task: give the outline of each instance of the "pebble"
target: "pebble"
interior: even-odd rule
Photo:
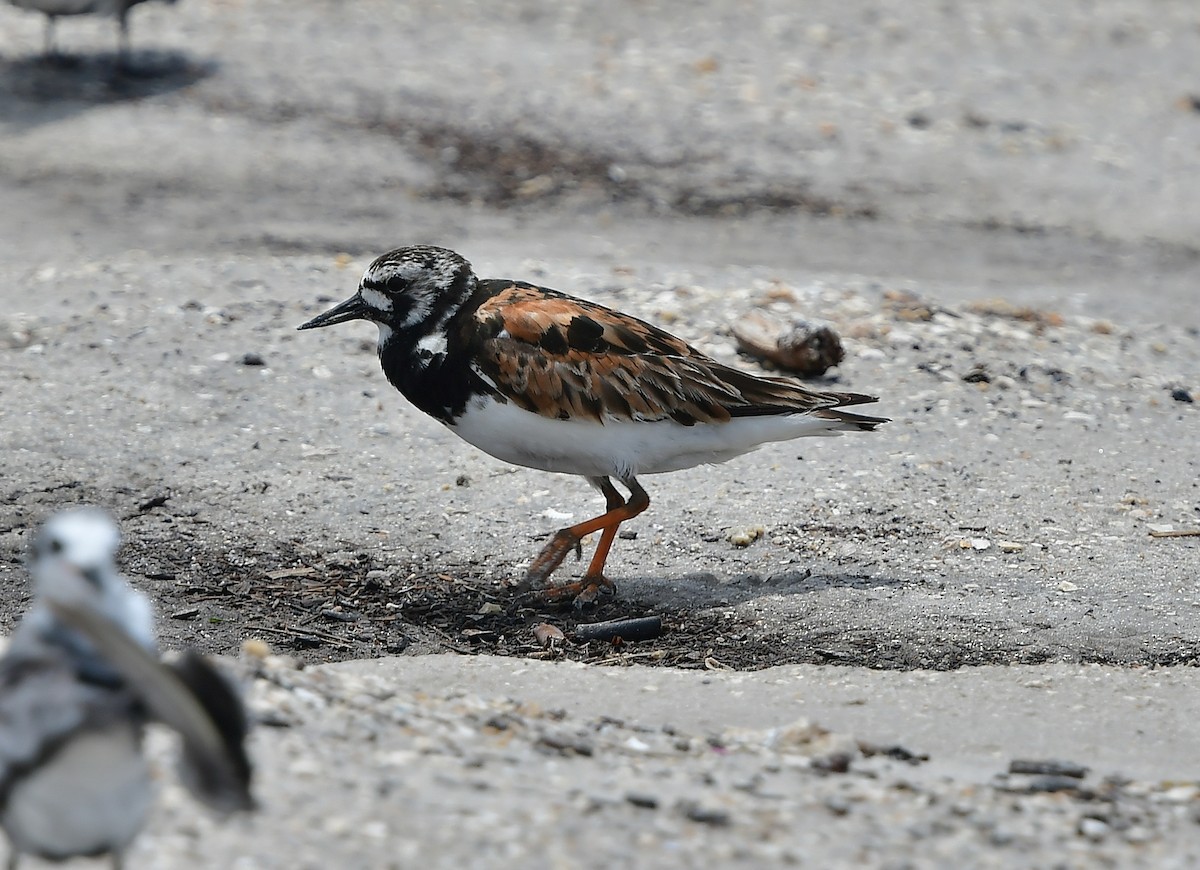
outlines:
[[[1009,763],[1009,773],[1014,774],[1056,776],[1063,776],[1081,779],[1085,778],[1089,769],[1085,766],[1069,761],[1016,759]]]
[[[684,818],[697,823],[718,827],[728,826],[732,821],[729,813],[723,810],[704,806],[690,801],[684,801],[679,804],[679,809]]]
[[[1188,803],[1196,800],[1200,795],[1200,787],[1196,784],[1182,784],[1170,788],[1158,795],[1157,799],[1166,803]]]
[[[1078,826],[1078,833],[1090,840],[1097,842],[1104,839],[1111,830],[1109,825],[1102,820],[1090,817],[1085,817],[1080,819]]]
[[[736,547],[742,548],[747,547],[765,534],[765,529],[759,526],[736,529],[728,535],[728,540]]]
[[[533,629],[533,634],[536,641],[543,647],[549,647],[565,641],[565,636],[562,630],[555,626],[548,623],[542,623],[537,625]]]
[[[639,808],[652,809],[657,809],[659,805],[659,801],[657,797],[643,792],[627,792],[624,799],[630,804]]]
[[[559,732],[546,732],[539,737],[536,746],[554,751],[565,756],[592,756],[595,750],[593,744],[585,738],[576,735]]]
[[[270,645],[266,642],[258,638],[251,637],[243,640],[240,649],[241,654],[247,658],[259,662],[264,662],[272,653]]]
[[[845,816],[851,811],[851,803],[842,796],[834,796],[826,799],[823,803],[826,809],[836,816]]]

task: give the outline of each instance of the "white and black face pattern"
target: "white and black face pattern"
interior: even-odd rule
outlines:
[[[62,512],[51,518],[35,540],[31,566],[39,596],[69,601],[99,601],[113,592],[109,587],[119,582],[114,560],[119,543],[119,533],[111,517],[99,509],[85,508]]]
[[[379,322],[388,324],[394,331],[434,328],[443,321],[446,314],[469,295],[475,283],[469,262],[452,251],[432,246],[416,246],[397,249],[379,257],[367,268],[359,287],[359,294],[364,305]]]

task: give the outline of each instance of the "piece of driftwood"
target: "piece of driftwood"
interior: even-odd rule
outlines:
[[[830,326],[796,319],[789,325],[759,312],[750,312],[731,327],[740,351],[757,358],[767,360],[782,369],[806,377],[815,377],[823,374],[831,367],[838,365],[844,357],[844,350],[839,337]]]

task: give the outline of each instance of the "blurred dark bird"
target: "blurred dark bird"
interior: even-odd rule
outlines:
[[[128,15],[131,8],[147,0],[8,0],[13,6],[42,12],[47,18],[45,34],[44,51],[46,57],[53,57],[57,55],[55,43],[55,29],[57,18],[61,16],[89,14],[111,15],[116,17],[118,25],[118,62],[124,64],[129,54],[129,38]],[[162,2],[174,3],[178,0],[162,0]]]
[[[165,665],[157,656],[153,617],[149,602],[120,575],[113,561],[119,538],[115,524],[101,511],[87,509],[64,512],[50,519],[36,541],[31,561],[35,597],[0,661],[0,822],[11,844],[7,867],[14,870],[21,855],[31,854],[50,860],[109,854],[115,867],[146,821],[155,793],[141,743],[145,724],[156,720],[178,731],[183,738],[182,779],[196,797],[222,813],[254,807],[249,791],[250,766],[242,745],[249,726],[240,698],[231,682],[198,654],[187,652],[177,661]]]

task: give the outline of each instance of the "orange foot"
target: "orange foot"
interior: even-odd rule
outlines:
[[[596,478],[591,480],[606,497],[607,511],[603,515],[557,531],[530,566],[520,586],[524,590],[536,590],[543,601],[558,602],[572,594],[576,608],[594,604],[602,594],[614,594],[616,586],[603,573],[606,560],[621,523],[643,512],[649,505],[648,496],[632,477],[623,481],[632,493],[627,503],[607,478]],[[558,585],[550,584],[550,576],[572,549],[581,554],[581,542],[584,536],[601,531],[601,537],[585,575],[580,581]]]
[[[557,603],[571,598],[574,609],[583,609],[597,605],[601,596],[615,595],[616,583],[603,576],[585,576],[578,581],[550,586],[541,590],[538,595],[542,600],[551,603]]]

